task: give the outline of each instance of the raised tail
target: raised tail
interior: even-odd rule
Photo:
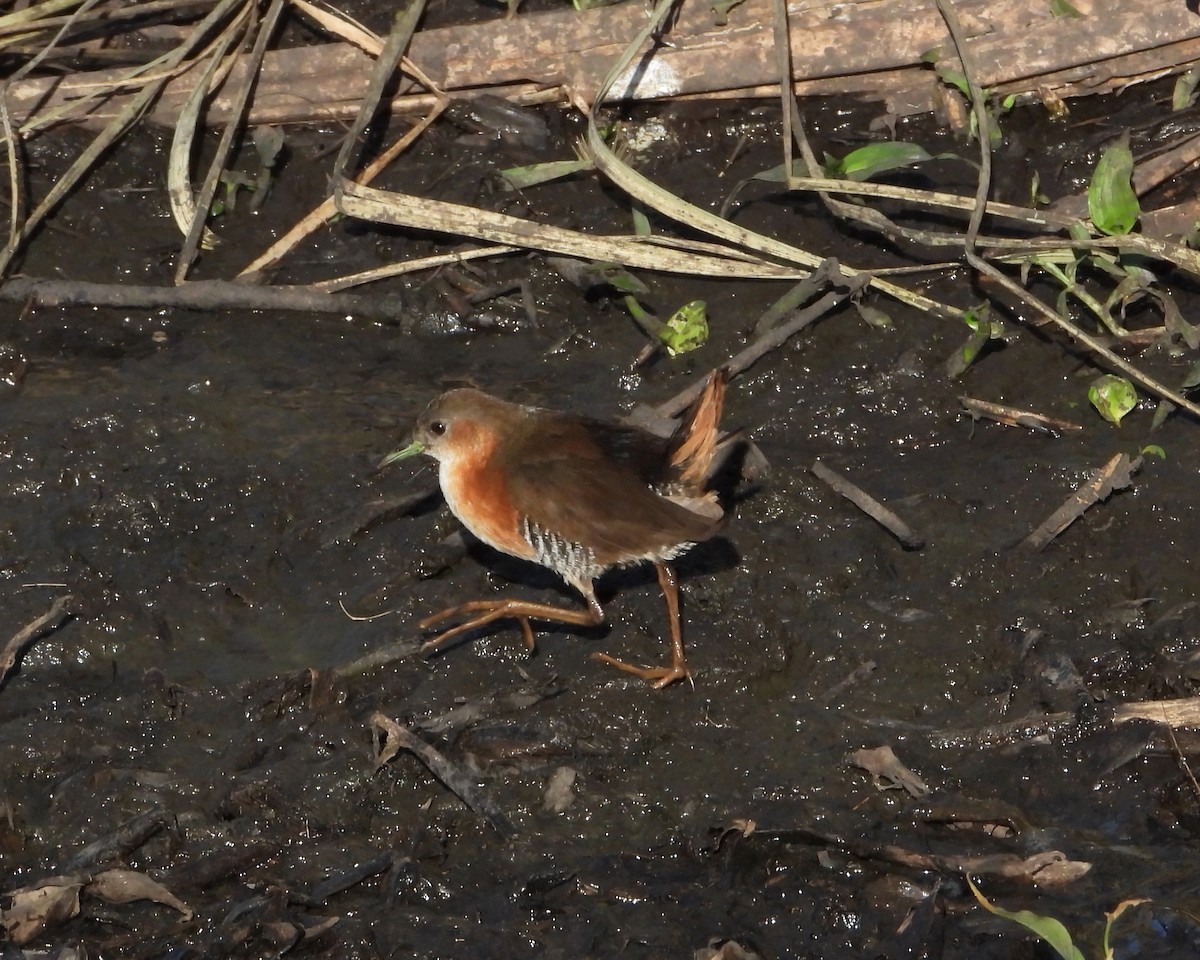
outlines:
[[[727,370],[722,366],[711,373],[698,398],[684,414],[672,438],[669,459],[672,491],[684,496],[701,497],[708,493],[707,481],[713,466],[713,460],[719,437],[719,423],[722,413],[726,387],[729,377]]]

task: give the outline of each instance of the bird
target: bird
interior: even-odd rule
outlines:
[[[607,618],[595,592],[595,580],[612,569],[652,563],[668,610],[672,662],[663,666],[639,666],[600,652],[594,658],[642,678],[657,689],[691,677],[683,646],[677,577],[669,563],[694,545],[715,536],[725,525],[725,512],[707,482],[713,466],[728,373],[721,368],[708,376],[699,395],[666,439],[637,428],[543,408],[515,404],[470,387],[451,390],[434,399],[417,419],[411,443],[383,457],[381,467],[421,452],[437,460],[440,487],[449,509],[473,536],[499,551],[547,567],[580,593],[586,604],[582,610],[519,599],[473,600],[453,606],[420,620],[423,631],[456,618],[462,620],[424,643],[422,650],[433,651],[452,638],[498,620],[515,619],[530,650],[536,647],[530,619],[587,627],[603,624]]]

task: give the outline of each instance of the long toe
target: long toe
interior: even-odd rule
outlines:
[[[691,675],[686,665],[678,664],[661,667],[646,667],[634,665],[604,653],[592,653],[593,659],[634,675],[646,681],[656,689],[661,689],[683,679],[691,680]]]

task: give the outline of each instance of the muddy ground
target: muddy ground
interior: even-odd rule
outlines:
[[[0,835],[5,892],[65,875],[81,886],[78,915],[50,921],[23,949],[134,957],[683,957],[728,939],[766,958],[1050,957],[1024,930],[977,907],[962,878],[969,863],[996,904],[1060,917],[1098,957],[1104,913],[1125,898],[1149,898],[1116,925],[1117,957],[1191,957],[1200,949],[1196,787],[1180,763],[1195,743],[1142,722],[1112,723],[1114,703],[1196,695],[1200,634],[1196,550],[1200,425],[1176,415],[1152,434],[1149,399],[1115,429],[1087,406],[1086,385],[1101,371],[1059,338],[1010,317],[1007,336],[958,382],[943,367],[965,338],[962,326],[873,298],[894,324],[882,331],[843,308],[732,383],[725,423],[745,428],[771,469],[726,491],[734,516],[725,534],[679,562],[693,682],[658,692],[591,659],[598,650],[646,663],[666,660],[665,613],[652,573],[634,570],[603,582],[608,627],[544,630],[531,657],[511,626],[468,639],[428,659],[416,653],[419,617],[460,600],[511,593],[555,603],[578,602],[550,576],[457,538],[427,461],[374,470],[431,396],[467,382],[511,398],[609,416],[668,398],[744,345],[756,318],[786,286],[652,276],[648,302],[662,312],[696,297],[708,302],[713,337],[699,352],[632,367],[646,340],[616,302],[579,291],[535,256],[476,264],[479,283],[527,280],[537,309],[531,325],[517,296],[490,302],[463,318],[427,274],[390,285],[407,303],[391,322],[314,315],[0,306],[6,377],[0,384],[0,585],[8,637],[69,593],[74,615],[31,645],[0,692]],[[146,132],[123,144],[34,241],[20,268],[32,276],[168,284],[179,240],[166,209],[164,135]],[[497,165],[569,155],[570,121],[549,111],[547,139],[524,153],[446,121],[399,164],[388,185],[586,228],[627,230],[621,199],[588,176],[505,198],[490,179]],[[640,161],[644,172],[701,204],[716,205],[736,181],[777,164],[777,111],[763,103],[639,110],[633,118],[663,117],[672,136]],[[1169,119],[1169,87],[1146,87],[1052,126],[1035,109],[1008,119],[1001,190],[1020,202],[1036,168],[1053,196],[1078,190],[1104,140],[1136,122]],[[230,277],[322,195],[340,128],[289,130],[287,161],[263,209],[228,213],[197,277]],[[911,263],[917,255],[833,225],[817,203],[760,183],[748,191],[737,219],[863,268]],[[306,282],[440,249],[428,239],[341,221],[287,261],[277,281]],[[1040,553],[1019,542],[1115,452],[1137,453],[1149,441],[1166,451]],[[374,714],[402,723],[460,767],[494,813],[480,816],[407,751],[376,768]],[[896,509],[926,540],[910,550],[809,473],[818,458]],[[961,393],[1076,421],[1083,429],[1047,435],[965,417]],[[864,142],[873,109],[806,104],[819,152]],[[888,745],[930,790],[918,798],[850,764],[854,751]],[[154,879],[180,902],[115,902],[94,879],[117,867]],[[987,868],[1052,852],[1091,869],[1032,883]],[[84,140],[69,131],[33,143],[31,177],[41,188]],[[934,296],[965,306],[981,299],[964,272],[918,278]],[[971,190],[971,167],[943,160],[910,177],[948,189]],[[935,152],[973,152],[923,120],[897,131]],[[1148,349],[1137,362],[1176,383],[1194,358]],[[365,671],[354,663],[382,649],[390,661]],[[1191,281],[1168,280],[1188,310]]]

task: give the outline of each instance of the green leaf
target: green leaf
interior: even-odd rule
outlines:
[[[906,167],[932,159],[931,155],[919,145],[903,142],[888,141],[874,143],[855,149],[840,160],[827,158],[826,169],[828,175],[858,182],[865,181],[876,175],[894,169]]]
[[[1069,933],[1061,922],[1053,918],[1036,914],[1031,911],[1021,911],[1011,912],[995,906],[985,897],[968,875],[967,881],[978,902],[991,913],[1022,925],[1039,937],[1053,949],[1065,960],[1085,960],[1084,955],[1074,944]]]
[[[1057,17],[1069,17],[1082,19],[1084,15],[1067,0],[1050,0],[1050,11],[1052,16]]]
[[[958,70],[951,69],[950,67],[936,67],[936,73],[941,81],[956,88],[966,97],[970,98],[970,86],[965,74]]]
[[[500,170],[499,175],[504,186],[509,190],[518,190],[548,182],[579,172],[594,169],[591,160],[573,159],[569,160],[552,161]]]
[[[1098,163],[1088,190],[1089,214],[1094,225],[1106,235],[1125,235],[1131,231],[1140,213],[1138,201],[1132,187],[1133,158],[1129,145],[1129,135],[1127,131],[1121,139],[1106,148]]]
[[[716,0],[716,2],[712,3],[711,8],[716,16],[716,21],[718,25],[722,25],[727,22],[728,16],[731,10],[741,4],[745,0]]]
[[[633,231],[636,236],[643,237],[650,237],[652,233],[650,221],[646,213],[645,209],[640,203],[634,202],[631,208],[631,214]]]
[[[682,306],[667,320],[664,329],[658,334],[670,356],[674,357],[702,346],[708,339],[709,331],[706,314],[706,303],[700,300],[696,300]]]
[[[1200,81],[1200,67],[1194,67],[1178,77],[1173,89],[1172,102],[1172,109],[1177,112],[1189,108],[1196,100],[1196,88]]]
[[[878,308],[864,303],[856,299],[853,304],[862,319],[869,325],[877,329],[890,330],[895,326],[889,314]]]
[[[989,306],[985,303],[977,308],[969,308],[964,312],[963,319],[971,331],[966,342],[962,347],[948,358],[945,365],[947,374],[951,379],[957,379],[975,362],[983,348],[991,339],[1000,339],[1003,335],[1003,326],[989,319]]]
[[[1122,419],[1137,405],[1137,394],[1132,384],[1124,378],[1109,374],[1097,378],[1089,387],[1088,394],[1089,400],[1102,417],[1114,424],[1119,425]]]
[[[1163,460],[1168,459],[1164,448],[1156,444],[1151,444],[1143,447],[1140,451],[1141,455],[1151,455]]]
[[[1091,240],[1091,235],[1086,225],[1081,222],[1077,221],[1068,226],[1068,233],[1071,239],[1081,243],[1085,243]]]
[[[1033,174],[1030,187],[1030,195],[1029,200],[1030,206],[1035,207],[1049,204],[1050,200],[1049,196],[1040,190],[1040,176],[1036,170]]]
[[[579,272],[577,285],[585,288],[606,287],[619,294],[645,295],[650,292],[648,286],[621,265],[610,263],[594,262],[586,265]]]

